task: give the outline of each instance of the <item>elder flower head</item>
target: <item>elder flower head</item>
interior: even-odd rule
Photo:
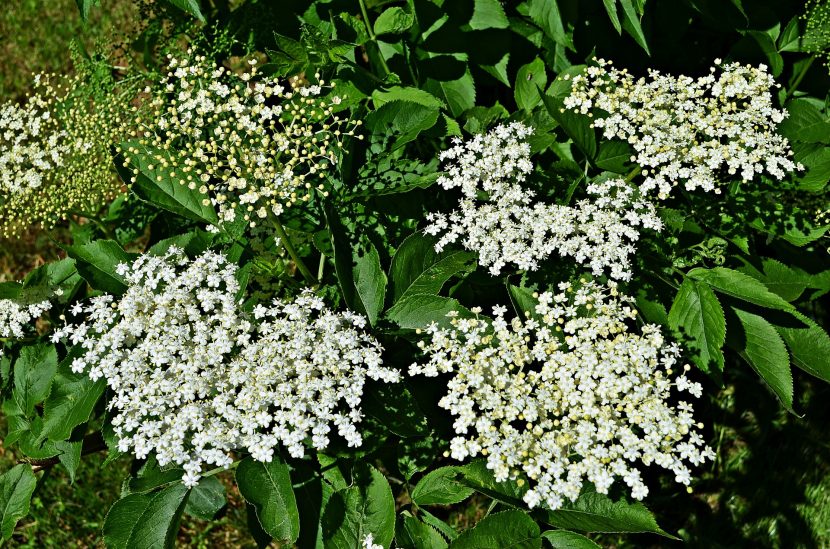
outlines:
[[[309,199],[315,189],[327,195],[323,179],[341,155],[343,137],[355,135],[355,129],[361,122],[343,118],[335,112],[343,98],[333,95],[323,96],[329,86],[322,80],[313,85],[304,85],[296,78],[289,81],[287,86],[274,79],[260,76],[253,59],[247,72],[238,75],[200,56],[191,54],[188,58],[169,58],[168,72],[163,78],[151,102],[149,120],[144,121],[143,135],[122,150],[124,164],[138,174],[137,160],[139,156],[150,159],[143,172],[201,191],[205,205],[215,205],[222,221],[229,222],[241,217],[252,227],[270,215],[278,215],[286,208]]]
[[[142,255],[131,264],[117,267],[129,286],[123,296],[104,295],[92,298],[87,305],[77,305],[73,313],[86,316],[83,322],[56,331],[54,340],[65,338],[82,350],[72,363],[73,372],[85,372],[94,380],[104,377],[113,394],[108,406],[114,411],[112,422],[121,449],[143,458],[154,452],[160,465],[174,463],[185,468],[184,483],[195,486],[204,465],[229,466],[232,462],[231,451],[245,449],[258,461],[271,461],[275,447],[283,443],[292,455],[301,456],[307,437],[315,448],[326,448],[333,426],[353,447],[362,441],[355,425],[361,420],[359,407],[365,377],[396,382],[398,373],[381,367],[379,344],[361,332],[363,319],[350,313],[334,313],[309,291],[292,301],[275,301],[268,307],[258,307],[252,315],[241,308],[237,296],[240,289],[236,276],[238,268],[219,253],[207,252],[191,261],[175,246],[163,256]]]
[[[638,197],[638,193],[621,179],[608,180],[590,185],[587,190],[589,197],[571,206],[548,204],[535,200],[533,192],[523,187],[522,183],[533,170],[527,138],[533,131],[520,122],[499,126],[487,134],[478,135],[466,142],[456,141],[454,147],[440,154],[447,173],[437,180],[446,189],[460,188],[462,196],[458,208],[449,214],[429,213],[427,233],[441,236],[435,246],[437,251],[458,240],[468,249],[479,253],[479,262],[497,276],[507,264],[513,263],[523,270],[536,270],[541,262],[554,253],[573,257],[579,264],[589,264],[596,275],[608,272],[613,278],[626,279],[631,277],[629,256],[634,252],[634,243],[639,237],[638,227],[660,230],[663,226],[652,205]]]
[[[564,101],[565,108],[589,115],[598,110],[603,114],[594,118],[593,127],[600,129],[606,139],[620,139],[629,143],[636,153],[630,159],[642,167],[645,178],[639,187],[644,194],[655,194],[661,199],[667,198],[675,186],[682,183],[687,190],[703,189],[708,192],[720,193],[722,185],[739,178],[746,182],[764,173],[781,180],[789,172],[804,168],[792,160],[788,140],[776,133],[776,126],[787,116],[785,111],[774,108],[771,90],[777,86],[763,64],[756,67],[735,63],[723,64],[718,59],[708,75],[699,78],[665,75],[650,69],[648,78],[636,78],[623,69],[612,68],[611,62],[599,59],[582,74],[574,76],[571,94]]]
[[[682,401],[674,405],[670,399],[672,389],[699,395],[700,387],[683,376],[673,379],[680,353],[677,345],[666,342],[657,326],[647,325],[637,334],[626,323],[636,315],[629,298],[619,295],[614,283],[604,287],[590,281],[579,287],[561,283],[559,294],[543,293],[530,320],[505,319],[505,307],[495,307],[492,323],[482,318],[453,318],[451,328],[428,327],[426,341],[420,343],[427,361],[410,366],[410,375],[449,375],[447,394],[438,403],[455,417],[454,428],[457,435],[451,442],[451,457],[460,460],[482,455],[498,481],[527,476],[531,484],[523,499],[531,507],[544,503],[553,510],[578,497],[586,480],[604,494],[617,479],[629,486],[633,498],[641,499],[649,492],[641,477],[640,467],[655,464],[674,472],[676,482],[690,484],[690,467],[714,456],[695,429],[692,405]]]

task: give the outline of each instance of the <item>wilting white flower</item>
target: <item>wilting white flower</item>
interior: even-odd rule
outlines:
[[[577,288],[567,283],[560,284],[560,294],[543,293],[529,320],[505,320],[503,307],[495,308],[492,322],[479,318],[452,318],[451,328],[427,327],[427,339],[419,344],[426,354],[426,362],[411,365],[410,375],[436,376],[449,373],[447,393],[438,403],[455,417],[454,429],[457,434],[449,446],[452,457],[459,460],[482,455],[498,481],[513,479],[524,484],[523,475],[531,481],[524,501],[531,507],[543,503],[553,510],[578,497],[586,480],[593,483],[599,493],[606,493],[617,478],[630,487],[632,498],[641,499],[649,492],[641,477],[640,467],[655,464],[673,472],[678,482],[690,484],[689,464],[696,465],[715,456],[694,429],[693,408],[686,402],[673,403],[671,387],[698,395],[701,387],[682,376],[674,383],[671,378],[681,352],[676,344],[666,342],[657,326],[647,324],[637,333],[628,327],[636,313],[629,298],[619,295],[614,283],[604,287],[590,281]]]
[[[117,267],[129,286],[123,297],[104,295],[92,298],[88,304],[73,311],[85,314],[85,322],[58,330],[54,339],[65,337],[84,350],[72,363],[73,372],[85,372],[93,379],[105,378],[113,394],[108,406],[116,412],[111,420],[121,448],[143,458],[154,451],[160,465],[174,463],[184,467],[187,486],[197,483],[204,464],[227,467],[232,463],[231,450],[245,449],[258,461],[271,461],[276,446],[283,442],[293,456],[303,456],[303,441],[309,437],[314,448],[326,448],[330,431],[334,429],[353,446],[362,443],[356,424],[361,420],[359,407],[365,378],[397,381],[398,373],[381,367],[380,345],[360,330],[365,320],[352,313],[333,313],[308,290],[293,301],[276,301],[249,314],[239,306],[237,267],[220,254],[208,252],[190,261],[180,249],[172,248],[163,256],[142,255],[132,264]]]
[[[777,179],[783,179],[787,172],[804,168],[792,160],[788,140],[776,133],[776,127],[786,116],[787,112],[774,108],[771,90],[778,86],[763,64],[756,67],[734,63],[722,65],[718,59],[708,75],[696,79],[685,76],[677,77],[650,70],[649,77],[636,79],[625,70],[612,69],[610,61],[597,60],[597,66],[588,67],[584,73],[573,77],[572,93],[564,101],[565,107],[584,114],[599,110],[605,113],[594,118],[593,126],[600,129],[606,139],[617,138],[629,143],[636,153],[630,159],[642,167],[645,177],[639,189],[645,194],[655,194],[662,199],[668,197],[674,187],[681,182],[687,190],[702,189],[720,194],[720,186],[737,179],[748,181],[765,172]]]
[[[598,275],[606,271],[614,278],[626,279],[631,276],[629,256],[634,252],[634,243],[639,237],[638,227],[660,230],[663,226],[651,203],[637,198],[637,191],[621,179],[608,180],[587,186],[589,197],[572,206],[546,204],[535,200],[532,192],[522,187],[522,183],[533,170],[527,138],[533,131],[519,122],[499,126],[487,134],[478,135],[466,142],[456,141],[454,147],[440,154],[447,173],[437,180],[444,189],[460,188],[462,195],[459,208],[449,214],[429,213],[427,233],[440,236],[436,246],[438,251],[459,239],[465,248],[477,252],[481,264],[487,266],[492,274],[498,275],[506,264],[512,263],[525,270],[535,270],[542,261],[554,253],[573,257],[578,263],[590,265],[593,272]]]

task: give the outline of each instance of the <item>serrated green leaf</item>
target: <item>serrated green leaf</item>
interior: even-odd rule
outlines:
[[[19,520],[28,515],[31,497],[37,485],[37,480],[29,464],[18,464],[11,469],[0,475],[0,524],[3,540],[6,541],[10,539]]]
[[[693,269],[687,273],[687,277],[705,282],[713,288],[722,293],[754,304],[763,307],[787,311],[792,310],[793,306],[780,296],[772,292],[761,282],[741,272],[723,267],[716,267],[711,269],[699,268]]]
[[[785,326],[776,326],[776,329],[786,343],[790,351],[793,364],[812,375],[824,380],[830,382],[830,337],[825,330],[811,319],[800,313],[795,312],[791,313],[804,325],[799,327]]]
[[[550,530],[542,533],[542,537],[547,540],[553,549],[601,549],[601,546],[583,535],[565,530]]]
[[[470,28],[474,30],[480,30],[493,28],[498,29],[505,29],[509,27],[509,21],[499,0],[475,0],[473,10],[473,14],[469,22]]]
[[[141,144],[137,141],[128,141],[120,145],[121,150],[128,151],[125,155],[129,158],[129,164],[138,170],[139,174],[134,174],[123,166],[123,161],[115,161],[116,167],[123,180],[139,198],[156,206],[191,220],[199,222],[205,222],[215,225],[219,224],[218,216],[211,203],[206,203],[207,195],[200,193],[198,187],[190,188],[183,178],[171,178],[169,171],[163,170],[159,158],[172,163],[174,160],[170,152],[158,150]],[[134,177],[136,182],[130,182]]]
[[[554,511],[548,510],[541,510],[537,513],[547,523],[558,528],[587,532],[620,533],[649,532],[670,537],[658,525],[652,513],[642,504],[638,502],[632,503],[622,500],[614,501],[607,496],[594,492],[587,492],[580,495],[576,501],[572,503],[568,502],[561,508]]]
[[[538,104],[540,100],[540,90],[545,88],[547,81],[547,77],[544,62],[538,57],[531,62],[519,68],[514,87],[514,96],[518,107],[528,112],[532,111]]]
[[[542,547],[542,540],[539,526],[529,515],[524,512],[516,510],[510,510],[489,515],[484,518],[473,527],[459,535],[450,545],[450,549],[538,549]]]
[[[205,22],[205,18],[201,11],[198,0],[167,0],[170,4],[195,17],[200,21],[204,23]]]
[[[620,141],[609,141],[601,143],[595,162],[598,168],[619,174],[623,174],[629,172],[628,165],[633,152],[627,143]]]
[[[386,275],[382,269],[378,252],[374,245],[369,242],[366,255],[356,257],[356,264],[353,270],[353,277],[357,295],[361,302],[371,325],[375,325],[379,315],[384,307],[387,280]]]
[[[640,23],[640,17],[631,0],[619,0],[623,13],[623,19],[622,26],[626,31],[645,51],[650,56],[650,51]]]
[[[461,502],[474,493],[473,489],[457,481],[462,474],[462,468],[450,466],[448,467],[441,467],[430,472],[420,479],[411,493],[412,500],[419,505],[449,505]]]
[[[103,394],[106,387],[106,380],[101,378],[94,382],[84,373],[74,373],[71,369],[71,364],[75,356],[81,353],[71,353],[57,366],[57,374],[54,379],[48,398],[44,402],[42,435],[56,441],[68,439],[75,427],[88,421],[96,404]]]
[[[460,482],[489,497],[514,506],[524,506],[523,498],[528,489],[528,485],[526,481],[521,485],[515,480],[496,481],[492,470],[487,468],[487,460],[479,459],[460,467],[461,475]]]
[[[103,530],[104,539],[108,548],[115,549],[146,549],[173,548],[180,519],[190,492],[181,482],[153,493],[141,493],[131,494],[117,501],[112,507],[106,517]]]
[[[71,246],[65,246],[64,249],[69,257],[75,260],[75,267],[80,275],[95,289],[103,291],[110,294],[119,295],[125,292],[127,288],[125,280],[116,271],[118,265],[123,263],[130,264],[138,255],[128,253],[116,242],[112,240],[98,240],[85,245]]]
[[[589,159],[593,159],[597,153],[597,144],[595,132],[591,125],[590,119],[564,108],[563,95],[551,95],[551,92],[559,94],[562,80],[557,79],[551,86],[546,94],[542,94],[542,99],[551,117],[555,119],[573,142]]]
[[[689,349],[696,352],[695,362],[703,371],[712,372],[712,364],[718,372],[723,371],[724,357],[721,349],[725,341],[726,329],[725,317],[719,301],[712,290],[706,283],[687,278],[680,287],[668,315],[669,326],[680,335],[681,341],[685,338],[691,338]]]
[[[386,313],[387,318],[396,323],[403,329],[417,329],[424,328],[433,322],[441,326],[448,326],[450,320],[446,315],[451,312],[455,312],[461,317],[468,317],[473,316],[471,312],[454,299],[432,294],[411,294],[398,300]]]
[[[54,345],[42,343],[21,348],[18,358],[14,361],[14,385],[12,397],[26,416],[30,416],[34,413],[35,405],[43,401],[49,394],[57,369],[57,354]]]
[[[226,504],[226,495],[224,486],[215,476],[201,478],[198,485],[193,488],[189,497],[184,511],[189,515],[205,520],[212,520],[215,516]]]
[[[454,250],[437,253],[434,248],[435,239],[418,232],[406,238],[393,256],[389,273],[389,277],[394,303],[405,297],[420,294],[438,294],[444,285],[451,277],[474,268],[475,255],[471,252]]]
[[[364,466],[356,472],[356,481],[354,485],[334,492],[326,504],[321,521],[323,530],[323,548],[328,549],[353,549],[362,546],[364,540],[369,533],[373,536],[374,543],[388,547],[394,537],[395,519],[395,506],[391,489],[385,477],[371,466]]]
[[[439,108],[444,108],[446,105],[439,98],[424,90],[413,87],[408,87],[394,86],[384,90],[375,90],[372,94],[372,99],[376,108],[378,108],[385,104],[395,101],[405,101],[421,105],[426,107]]]
[[[367,129],[377,133],[385,133],[390,126],[396,133],[400,134],[393,147],[393,151],[412,141],[422,132],[434,126],[438,120],[440,112],[439,108],[434,106],[427,106],[409,101],[396,100],[385,103],[367,115],[365,120]]]
[[[375,35],[392,34],[399,34],[404,32],[410,28],[414,22],[414,16],[399,7],[393,7],[385,10],[379,15],[374,24],[374,31]]]
[[[603,0],[603,2],[609,18],[614,28],[618,34],[622,34],[622,29],[620,21],[618,16],[616,4],[616,0]]]
[[[530,0],[528,4],[530,18],[541,28],[545,35],[556,43],[565,48],[575,50],[571,36],[565,30],[557,0]]]
[[[791,141],[809,143],[821,143],[826,144],[830,143],[830,121],[810,99],[794,99],[787,104],[788,115],[779,126],[779,132]]]
[[[400,516],[397,522],[395,538],[396,545],[401,549],[444,549],[448,547],[447,541],[438,530],[413,516],[408,512],[404,511]]]
[[[476,92],[475,82],[468,67],[463,76],[457,79],[445,81],[441,80],[429,79],[425,85],[427,89],[445,100],[453,117],[459,117],[461,114],[475,106]]]
[[[790,361],[786,346],[773,325],[759,315],[732,307],[740,321],[743,329],[743,340],[738,352],[758,374],[776,395],[787,409],[792,410],[793,400],[793,380],[790,368]]]
[[[299,515],[288,466],[276,453],[271,462],[265,463],[256,461],[249,457],[244,459],[239,465],[236,471],[236,482],[243,497],[255,507],[258,520],[264,530],[273,538],[281,542],[293,543],[298,539],[300,526]]]

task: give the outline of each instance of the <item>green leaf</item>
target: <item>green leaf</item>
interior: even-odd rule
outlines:
[[[787,409],[792,410],[793,400],[793,381],[790,365],[789,355],[786,346],[773,325],[760,316],[737,308],[733,308],[741,323],[743,330],[743,345],[739,345],[738,352],[751,366],[772,390]]]
[[[379,90],[375,90],[372,94],[372,99],[375,106],[377,108],[394,101],[405,101],[432,108],[444,108],[446,105],[440,99],[428,92],[414,87],[408,87],[394,86],[383,91]]]
[[[390,126],[399,135],[391,149],[395,150],[412,141],[422,132],[434,126],[438,120],[440,110],[435,106],[426,106],[412,101],[394,100],[383,104],[378,108],[370,112],[366,117],[366,129],[376,133],[385,133]]]
[[[724,357],[721,349],[725,341],[726,328],[724,312],[715,294],[706,283],[687,278],[680,287],[668,315],[669,326],[679,334],[680,339],[691,338],[690,350],[695,351],[694,361],[703,371],[712,372],[712,364],[718,372],[723,371]]]
[[[74,373],[71,369],[72,360],[80,353],[75,352],[66,357],[58,366],[50,394],[44,403],[42,435],[52,440],[64,440],[69,438],[74,428],[88,421],[97,402],[103,394],[106,387],[106,380],[101,378],[94,382],[84,373]]]
[[[558,5],[557,0],[530,0],[528,4],[530,17],[542,30],[546,36],[561,46],[575,51],[574,45],[571,36],[566,33],[563,23]]]
[[[405,549],[444,549],[448,547],[447,541],[438,530],[413,516],[409,512],[405,511],[400,516],[396,526],[395,542],[398,548]]]
[[[498,29],[505,29],[509,27],[509,21],[499,0],[475,0],[472,18],[470,19],[469,24],[470,28],[474,30],[481,30],[493,28]]]
[[[441,80],[429,79],[425,85],[427,89],[439,96],[444,98],[448,106],[453,117],[459,117],[461,114],[475,106],[476,93],[475,82],[468,67],[463,76],[454,80]]]
[[[432,294],[410,294],[400,299],[386,312],[387,319],[397,323],[402,329],[417,329],[424,328],[434,322],[441,326],[449,325],[448,313],[456,311],[460,317],[472,317],[471,312],[454,299]]]
[[[789,302],[795,301],[801,296],[810,283],[809,276],[802,272],[797,271],[775,259],[767,258],[762,261],[763,273],[756,271],[752,271],[741,269],[741,271],[764,283],[767,288]]]
[[[201,11],[198,0],[166,0],[172,5],[195,17],[200,21],[204,23],[205,22],[205,18]]]
[[[538,104],[540,100],[540,90],[545,88],[547,81],[547,77],[544,62],[538,57],[531,62],[519,68],[514,89],[514,96],[518,107],[528,112],[532,111]]]
[[[799,18],[794,16],[789,22],[779,36],[777,42],[779,52],[796,52],[800,51]]]
[[[524,506],[523,498],[528,489],[528,485],[526,481],[520,486],[517,480],[496,481],[493,472],[487,466],[487,460],[479,459],[459,468],[462,475],[460,481],[471,488],[489,497],[513,506]]]
[[[2,536],[4,541],[9,540],[13,534],[15,526],[20,519],[28,515],[31,497],[37,485],[37,480],[29,464],[18,464],[0,476],[0,507],[2,507],[2,515],[0,515],[0,528],[2,528]]]
[[[287,464],[276,453],[269,463],[258,462],[249,457],[244,459],[239,465],[236,471],[236,481],[241,494],[250,503],[255,506],[257,518],[265,531],[274,539],[291,544],[298,539],[300,526],[298,509]]]
[[[170,168],[163,169],[162,161],[173,163],[174,159],[172,153],[151,148],[134,141],[129,141],[122,144],[120,148],[129,160],[129,164],[138,170],[139,174],[134,174],[122,165],[124,161],[116,160],[116,165],[123,180],[140,199],[190,220],[218,225],[220,220],[207,196],[199,192],[199,187],[192,183],[187,184],[185,179],[178,177],[174,179],[170,175]]]
[[[563,96],[554,96],[549,94],[559,89],[555,82],[542,98],[548,112],[560,125],[566,134],[581,151],[590,159],[594,158],[597,153],[597,143],[595,133],[589,118],[564,108]]]
[[[452,250],[439,253],[434,250],[435,239],[417,231],[405,239],[392,258],[389,275],[394,303],[405,297],[418,294],[438,294],[444,285],[451,277],[474,268],[475,254],[471,252]]]
[[[583,535],[565,530],[550,530],[542,533],[542,537],[548,541],[553,549],[601,549],[601,546]]]
[[[451,467],[441,467],[430,472],[420,479],[411,494],[411,498],[417,505],[433,505],[437,504],[448,505],[458,503],[468,498],[475,490],[458,482],[457,478],[463,473],[459,467],[449,466]]]
[[[289,76],[301,73],[309,63],[309,59],[307,49],[302,43],[287,36],[282,35],[278,33],[274,33],[274,39],[278,49],[268,51],[270,61],[269,65],[273,65],[275,73],[282,76]]]
[[[381,266],[378,252],[374,245],[369,243],[369,251],[364,255],[356,258],[356,265],[353,269],[353,277],[357,295],[361,302],[371,325],[375,326],[378,316],[383,309],[386,291],[387,278]]]
[[[164,255],[173,245],[184,251],[187,256],[194,257],[199,255],[209,249],[215,239],[215,235],[205,231],[197,229],[193,231],[178,235],[159,241],[148,249],[146,253],[159,256]]]
[[[34,413],[35,405],[43,401],[49,394],[57,368],[57,353],[53,344],[40,344],[23,347],[14,364],[14,381],[13,398],[25,415],[30,417]]]
[[[112,240],[99,240],[84,245],[63,247],[67,255],[75,260],[75,266],[78,272],[93,288],[111,294],[118,295],[124,293],[127,288],[124,278],[117,274],[116,269],[118,265],[123,263],[131,264],[138,255],[125,252],[118,243]]]
[[[100,0],[76,0],[77,5],[81,16],[84,21],[87,21],[90,11],[93,6],[100,6]]]
[[[761,282],[741,272],[723,267],[716,267],[711,269],[699,268],[693,269],[686,274],[693,279],[705,282],[710,286],[722,293],[754,304],[763,307],[788,311],[793,309],[792,305],[778,295],[772,292]]]
[[[180,519],[190,492],[183,484],[178,483],[153,493],[139,493],[127,495],[113,505],[106,517],[103,530],[104,539],[108,548],[115,549],[144,549],[173,548]]]
[[[515,509],[489,515],[484,518],[471,529],[464,532],[450,544],[451,549],[537,549],[542,547],[542,540],[539,525],[526,513]]]
[[[622,25],[628,34],[633,37],[637,44],[641,46],[649,56],[650,51],[640,23],[640,17],[631,0],[619,0],[623,11],[623,20]]]
[[[387,9],[381,13],[375,21],[374,26],[374,31],[375,35],[392,34],[399,34],[404,32],[410,28],[414,22],[414,15],[408,13],[399,7],[393,7]]]
[[[627,167],[632,153],[630,146],[626,143],[621,141],[608,141],[601,144],[595,160],[595,163],[598,168],[620,174],[624,174],[629,171]]]
[[[622,34],[622,29],[620,21],[618,16],[616,4],[616,0],[603,0],[604,5],[606,9],[608,16],[614,28],[618,34]]]
[[[334,251],[334,257],[335,271],[344,301],[349,308],[359,313],[366,313],[359,307],[363,304],[358,300],[353,276],[353,266],[352,262],[353,256],[352,248],[346,233],[346,229],[341,220],[338,213],[332,205],[328,204],[324,209],[325,219],[329,230],[331,245]]]
[[[395,519],[395,505],[391,489],[385,477],[373,467],[366,465],[356,471],[355,484],[333,493],[326,504],[322,517],[323,545],[325,549],[352,549],[362,547],[364,540],[368,534],[373,535],[374,543],[388,547],[394,537]]]
[[[538,304],[538,298],[533,295],[537,292],[529,288],[507,284],[508,292],[515,310],[517,313],[527,319],[533,318],[537,320],[541,320],[541,316],[536,313],[536,307]]]
[[[778,332],[786,343],[791,353],[793,364],[812,375],[824,380],[830,382],[830,337],[824,329],[809,318],[799,312],[791,313],[804,325],[799,327],[785,326],[775,326]]]
[[[212,520],[215,516],[226,504],[226,495],[224,485],[220,482],[216,476],[202,477],[197,486],[193,488],[189,497],[185,508],[185,512],[190,515],[205,520]]]
[[[779,132],[791,141],[809,143],[821,143],[826,144],[830,143],[830,121],[810,99],[794,99],[787,104],[788,115],[779,126]]]
[[[589,532],[620,533],[650,532],[670,537],[658,525],[652,513],[640,502],[630,503],[624,500],[614,501],[604,495],[594,492],[587,492],[580,495],[574,503],[567,503],[561,508],[554,511],[550,510],[540,510],[539,514],[546,523],[558,528]]]
[[[803,164],[806,170],[797,174],[795,178],[798,184],[798,189],[810,192],[818,192],[823,190],[830,179],[830,147],[819,145],[814,145],[796,153],[794,157],[794,160]],[[813,240],[807,240],[808,243]]]

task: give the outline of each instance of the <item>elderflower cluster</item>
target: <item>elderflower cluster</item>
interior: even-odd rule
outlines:
[[[83,75],[68,78],[51,75],[37,75],[34,80],[33,92],[23,104],[8,103],[0,107],[0,237],[15,237],[29,227],[38,224],[49,228],[69,215],[80,213],[96,213],[100,207],[121,192],[121,185],[110,168],[109,146],[121,130],[126,91],[110,91],[105,100],[95,101],[92,96],[101,92],[100,86],[85,80]]]
[[[763,173],[782,180],[788,172],[804,168],[793,160],[787,139],[776,133],[776,126],[787,116],[785,111],[774,108],[771,89],[777,86],[763,64],[757,67],[736,63],[722,64],[718,59],[708,75],[696,79],[686,76],[677,77],[650,70],[649,77],[636,79],[629,72],[611,67],[611,62],[599,59],[582,74],[574,76],[571,94],[564,101],[564,107],[591,116],[597,109],[604,114],[593,119],[593,127],[601,129],[605,138],[617,138],[629,143],[636,152],[630,160],[643,168],[644,181],[639,186],[644,195],[656,193],[661,200],[667,198],[675,186],[681,182],[688,191],[699,189],[720,194],[720,186],[737,177],[749,181]]]
[[[428,341],[419,344],[426,354],[426,363],[411,365],[410,375],[436,376],[449,373],[448,392],[438,403],[455,417],[454,428],[457,435],[451,442],[451,456],[457,460],[483,455],[498,482],[513,479],[523,486],[525,475],[531,482],[523,500],[531,507],[543,503],[553,510],[578,497],[586,480],[593,483],[599,493],[605,493],[617,478],[627,485],[635,499],[642,499],[648,491],[641,478],[640,466],[655,464],[673,472],[678,483],[690,484],[689,464],[698,464],[714,456],[694,427],[692,406],[683,400],[675,404],[671,393],[685,391],[700,397],[701,385],[672,373],[681,352],[677,345],[666,342],[656,325],[646,325],[636,334],[626,323],[636,315],[629,298],[619,295],[614,282],[605,287],[589,281],[580,287],[560,283],[560,293],[542,293],[531,319],[506,321],[504,307],[494,307],[492,323],[482,318],[452,318],[451,328],[427,327]]]
[[[636,190],[621,179],[608,180],[590,185],[587,190],[590,199],[579,200],[574,207],[534,201],[534,193],[522,187],[522,183],[533,170],[527,139],[533,130],[519,122],[499,126],[487,134],[479,135],[464,143],[457,140],[454,147],[440,154],[448,172],[437,180],[444,189],[460,188],[462,195],[459,208],[449,214],[428,213],[429,225],[426,230],[427,234],[441,235],[435,247],[439,252],[447,245],[460,239],[464,247],[479,254],[479,261],[497,276],[506,264],[513,263],[523,270],[536,270],[540,262],[555,252],[563,256],[571,256],[579,263],[589,265],[597,276],[606,271],[613,278],[626,279],[631,277],[629,256],[634,252],[633,244],[639,237],[638,227],[660,230],[663,226],[651,203],[638,199]]]
[[[51,308],[51,304],[48,300],[40,302],[23,305],[11,299],[0,299],[0,338],[22,338],[24,335],[24,327],[28,325],[34,320],[40,317],[43,313]]]
[[[322,79],[315,85],[302,84],[298,78],[290,79],[288,88],[272,78],[258,76],[255,59],[249,61],[249,71],[238,75],[221,66],[216,66],[203,55],[186,58],[169,58],[169,71],[163,78],[151,102],[149,118],[139,123],[144,127],[141,137],[122,149],[124,166],[132,170],[134,182],[140,171],[146,176],[187,186],[204,194],[203,204],[217,207],[221,221],[230,222],[241,217],[252,226],[271,215],[278,215],[288,206],[308,200],[315,189],[327,194],[323,181],[330,167],[338,161],[344,136],[353,136],[360,121],[353,122],[335,113],[342,97],[322,94],[328,89]]]
[[[329,444],[328,433],[334,428],[354,447],[362,442],[355,425],[361,420],[359,407],[365,377],[397,382],[398,373],[381,367],[379,344],[361,331],[365,320],[353,314],[332,312],[309,291],[292,301],[275,301],[268,307],[258,307],[251,316],[240,307],[237,267],[220,254],[209,251],[190,261],[180,249],[172,248],[163,256],[142,255],[131,264],[118,265],[118,272],[129,286],[123,296],[100,295],[83,304],[76,304],[71,313],[85,317],[78,325],[68,325],[54,334],[55,341],[65,338],[83,350],[71,363],[73,372],[85,372],[93,381],[104,377],[113,394],[108,406],[116,412],[111,420],[121,449],[142,458],[154,451],[160,466],[175,463],[185,468],[184,484],[196,485],[204,465],[227,467],[232,463],[231,450],[244,449],[259,461],[271,461],[275,447],[282,442],[293,456],[303,456],[303,441],[309,437],[314,448],[323,449]]]

